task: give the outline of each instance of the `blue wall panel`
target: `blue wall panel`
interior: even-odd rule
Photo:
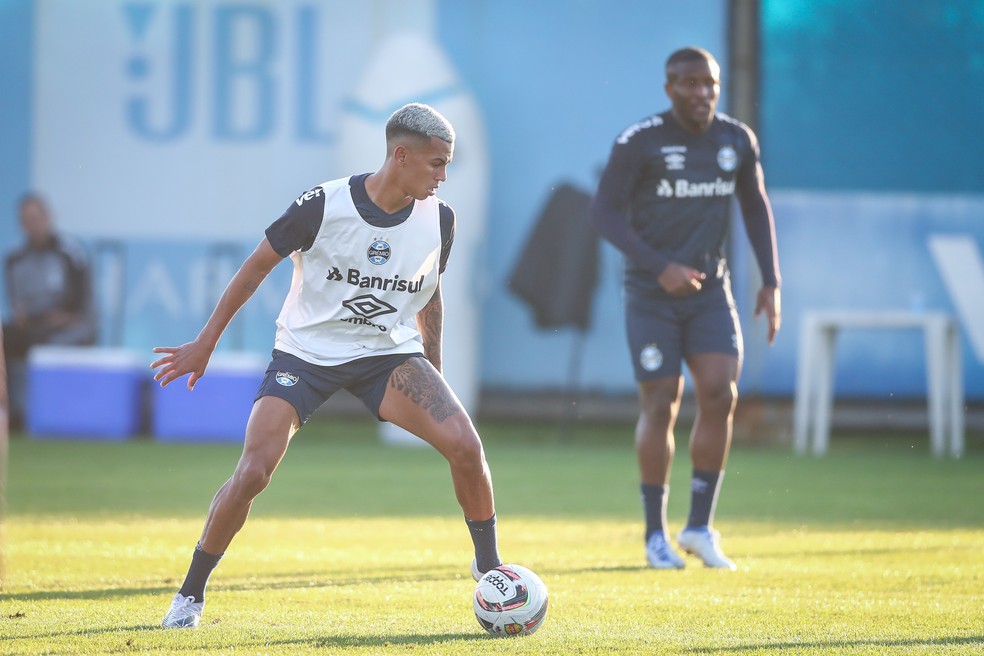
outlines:
[[[762,139],[772,184],[779,187],[941,193],[947,192],[984,193],[984,167],[980,164],[979,147],[984,141],[984,50],[984,3],[974,0],[762,0]]]
[[[20,239],[15,216],[17,200],[30,186],[31,106],[32,0],[4,0],[0,5],[0,119],[0,245],[9,245]]]
[[[979,330],[972,320],[962,315],[930,252],[928,242],[933,235],[965,236],[974,242],[980,254],[984,252],[984,197],[778,191],[772,195],[776,214],[779,218],[777,232],[782,248],[784,325],[774,348],[759,349],[744,373],[745,386],[770,394],[787,394],[794,388],[799,332],[803,315],[810,310],[913,311],[935,310],[950,313],[958,319],[962,336],[965,389],[969,398],[984,399],[984,356],[968,338],[969,331]],[[925,392],[925,347],[919,332],[860,330],[844,332],[838,342],[835,387],[840,395],[881,398],[923,396]],[[754,330],[746,320],[746,332]]]

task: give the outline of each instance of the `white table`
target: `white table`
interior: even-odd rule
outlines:
[[[956,324],[951,316],[942,312],[876,312],[852,311],[818,311],[805,313],[800,333],[794,408],[794,450],[802,455],[809,450],[815,455],[823,455],[828,448],[833,398],[833,374],[837,333],[845,329],[922,330],[925,336],[930,448],[933,457],[944,457],[948,451],[951,457],[960,458],[964,447],[964,398],[960,339]]]

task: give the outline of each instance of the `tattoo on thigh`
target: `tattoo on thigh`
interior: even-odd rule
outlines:
[[[421,362],[419,358],[410,358],[394,370],[390,377],[389,384],[402,393],[414,403],[428,411],[434,420],[439,423],[459,412],[460,407],[455,398],[450,394],[446,383],[434,371]]]

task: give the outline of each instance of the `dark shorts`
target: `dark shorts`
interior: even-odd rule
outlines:
[[[380,422],[379,411],[390,375],[394,369],[410,358],[423,356],[419,353],[373,356],[362,358],[337,366],[321,366],[309,363],[293,355],[275,349],[263,381],[256,396],[256,400],[265,396],[274,396],[288,401],[295,409],[302,423],[306,422],[314,412],[336,392],[344,388],[361,400]]]
[[[742,333],[729,281],[726,277],[721,283],[708,286],[693,296],[682,298],[651,298],[627,293],[625,306],[627,338],[636,380],[643,381],[681,375],[682,363],[688,356],[703,353],[725,353],[741,359],[743,354]]]

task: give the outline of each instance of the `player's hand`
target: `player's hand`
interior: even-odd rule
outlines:
[[[188,389],[192,390],[197,382],[204,374],[214,347],[195,340],[177,347],[153,347],[152,352],[166,354],[151,364],[150,367],[157,370],[153,379],[160,382],[161,387],[165,387],[174,380],[190,373],[187,384]]]
[[[781,294],[778,287],[764,286],[759,291],[757,295],[754,315],[757,319],[760,314],[764,313],[768,322],[768,329],[767,338],[770,345],[774,342],[775,336],[781,325]]]
[[[666,292],[673,296],[678,297],[688,296],[701,291],[703,281],[706,277],[704,273],[696,269],[677,263],[671,262],[660,274],[657,280]]]

